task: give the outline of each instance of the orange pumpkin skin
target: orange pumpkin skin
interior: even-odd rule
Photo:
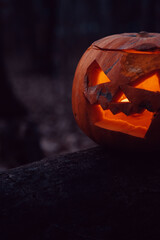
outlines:
[[[127,33],[114,35],[106,37],[95,42],[86,50],[79,62],[74,77],[72,92],[72,107],[74,116],[77,123],[84,133],[97,143],[101,145],[122,149],[152,151],[158,149],[160,144],[160,115],[159,111],[160,107],[160,92],[140,89],[137,87],[136,92],[133,88],[136,81],[142,81],[154,74],[156,74],[159,80],[160,70],[160,34],[156,33],[150,33],[143,32],[139,33]],[[108,109],[112,110],[116,116],[115,110],[119,113],[123,106],[127,106],[123,112],[127,116],[135,116],[134,113],[141,114],[139,111],[140,107],[144,109],[148,112],[148,114],[152,113],[152,118],[144,136],[142,137],[123,131],[123,125],[121,130],[115,130],[106,126],[102,127],[97,123],[102,122],[103,114]],[[101,90],[97,90],[98,88],[96,83],[92,83],[98,80],[92,81],[96,68],[106,74],[110,81],[111,82],[104,83]],[[117,104],[116,96],[118,96],[119,91],[127,93],[131,99],[130,103]],[[112,97],[113,98],[108,100],[104,95],[104,89],[107,89]],[[99,98],[99,92],[103,93]],[[127,108],[130,104],[131,108]],[[134,110],[136,112],[129,112]]]

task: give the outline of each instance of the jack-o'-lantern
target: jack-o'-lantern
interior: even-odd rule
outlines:
[[[82,57],[77,67],[73,83],[72,96],[72,105],[75,118],[80,128],[92,139],[99,144],[117,147],[126,147],[130,149],[139,148],[149,150],[157,149],[160,144],[160,34],[154,33],[141,32],[139,33],[126,33],[109,36],[94,42],[86,51]]]

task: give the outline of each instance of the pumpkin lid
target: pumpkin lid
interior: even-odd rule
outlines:
[[[150,33],[146,32],[142,31],[144,32],[134,33],[127,33],[117,34],[105,37],[99,40],[95,41],[92,45],[93,46],[103,50],[127,50],[131,49],[141,51],[154,51],[158,49],[160,49],[160,34],[158,33]]]

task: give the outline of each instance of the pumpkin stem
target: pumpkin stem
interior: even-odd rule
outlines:
[[[150,37],[149,33],[145,31],[141,31],[138,33],[139,37],[144,37],[147,38],[145,37]]]

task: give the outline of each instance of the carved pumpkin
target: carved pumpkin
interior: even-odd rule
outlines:
[[[72,105],[75,118],[80,128],[92,139],[99,144],[123,148],[121,147],[132,149],[136,148],[150,150],[157,149],[160,144],[160,55],[160,34],[156,33],[151,33],[141,32],[139,33],[126,33],[109,36],[94,42],[86,51],[82,57],[77,67],[73,83],[72,96]]]

